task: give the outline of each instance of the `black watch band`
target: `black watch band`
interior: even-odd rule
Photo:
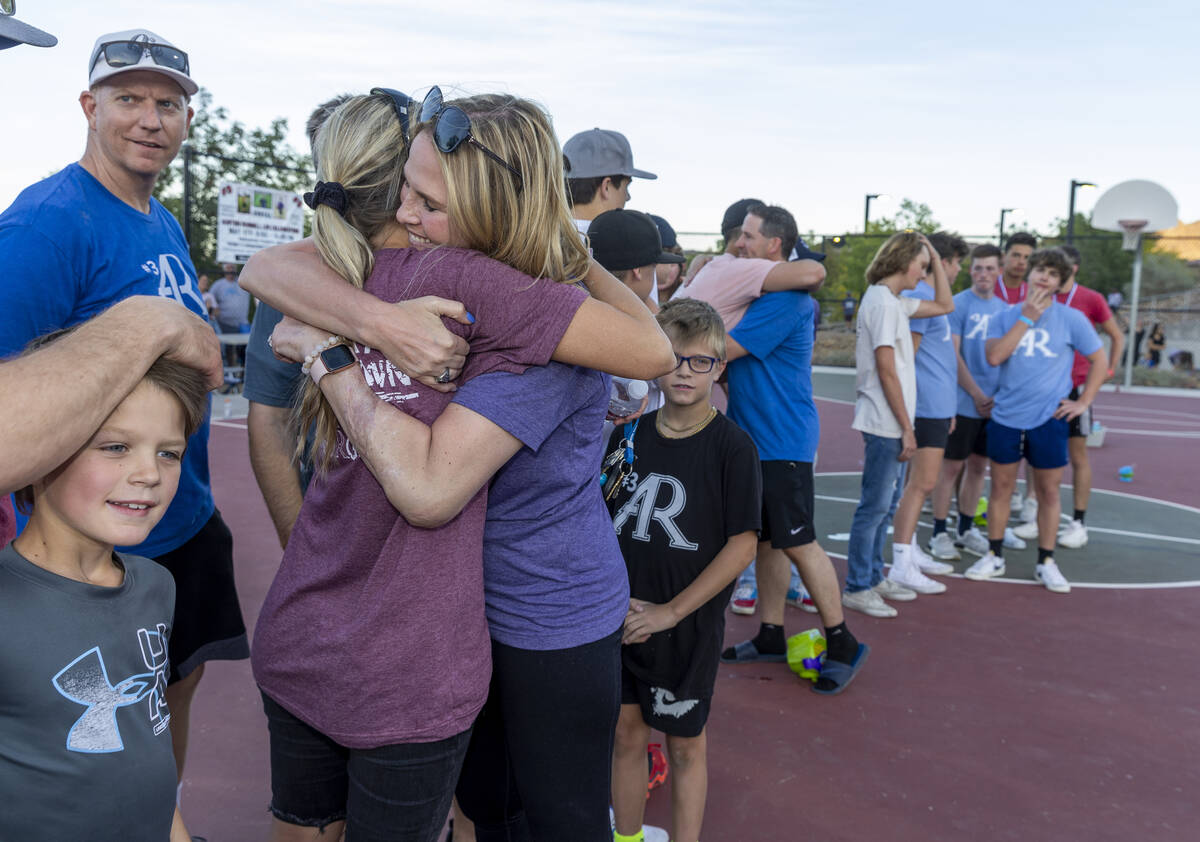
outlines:
[[[333,373],[351,366],[357,362],[356,356],[347,345],[339,344],[322,351],[319,356],[326,369],[327,373]]]

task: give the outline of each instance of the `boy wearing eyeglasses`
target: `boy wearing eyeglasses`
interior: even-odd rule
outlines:
[[[609,450],[617,449],[625,437],[632,442],[633,457],[609,506],[630,579],[630,608],[624,624],[622,698],[613,758],[613,800],[616,842],[640,842],[647,787],[646,753],[651,727],[664,732],[673,773],[671,840],[694,842],[699,838],[707,787],[705,727],[715,683],[724,628],[724,609],[735,578],[755,551],[761,518],[761,485],[757,451],[749,436],[710,404],[712,386],[725,368],[725,330],[720,316],[707,302],[686,298],[665,303],[656,318],[674,346],[677,368],[656,380],[664,396],[664,407],[614,431]]]

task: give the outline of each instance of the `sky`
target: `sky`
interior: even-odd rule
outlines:
[[[432,83],[461,92],[504,91],[535,99],[551,112],[560,141],[591,127],[621,130],[632,144],[635,166],[659,174],[657,181],[634,180],[630,207],[662,215],[680,232],[714,232],[728,204],[749,195],[791,209],[801,230],[830,234],[861,232],[866,193],[889,195],[872,203],[872,217],[892,216],[903,197],[927,204],[942,225],[965,235],[994,236],[1001,208],[1015,208],[1005,226],[1044,230],[1066,214],[1071,179],[1097,183],[1077,196],[1077,208],[1086,213],[1104,189],[1129,178],[1158,181],[1175,195],[1183,221],[1200,219],[1200,111],[1194,103],[1200,76],[1194,55],[1200,12],[1193,2],[1009,2],[996,4],[860,2],[583,2],[579,0],[458,0],[454,3],[167,0],[160,2],[19,0],[17,18],[56,34],[60,44],[47,50],[23,46],[1,52],[5,129],[0,135],[0,208],[8,205],[23,187],[80,158],[86,134],[78,102],[92,45],[100,33],[147,27],[189,53],[193,76],[233,118],[253,126],[288,117],[294,146],[304,150],[303,122],[315,104],[336,94],[387,85],[420,97]],[[684,247],[711,244],[712,237],[680,238]]]

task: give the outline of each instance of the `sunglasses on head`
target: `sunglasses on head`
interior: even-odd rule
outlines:
[[[406,144],[409,142],[409,112],[415,105],[415,101],[405,93],[394,89],[381,87],[375,87],[370,90],[370,95],[383,95],[389,97],[402,131],[402,135]]]
[[[15,15],[15,0],[0,0],[0,15],[9,16]]]
[[[115,68],[137,66],[145,54],[149,54],[152,60],[157,65],[189,75],[189,61],[186,53],[172,46],[141,41],[115,41],[102,44],[93,59],[89,73],[94,69],[102,56],[110,67]]]
[[[518,193],[523,189],[523,174],[471,135],[471,119],[460,107],[444,105],[441,90],[435,85],[428,93],[422,103],[420,111],[420,122],[425,123],[432,122],[435,146],[442,152],[447,154],[452,153],[465,142],[477,148],[495,162],[507,169],[516,177]]]

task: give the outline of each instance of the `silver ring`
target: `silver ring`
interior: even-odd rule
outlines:
[[[436,378],[436,382],[441,383],[448,383],[451,379],[451,369],[448,367],[446,367],[443,372],[440,376]]]

